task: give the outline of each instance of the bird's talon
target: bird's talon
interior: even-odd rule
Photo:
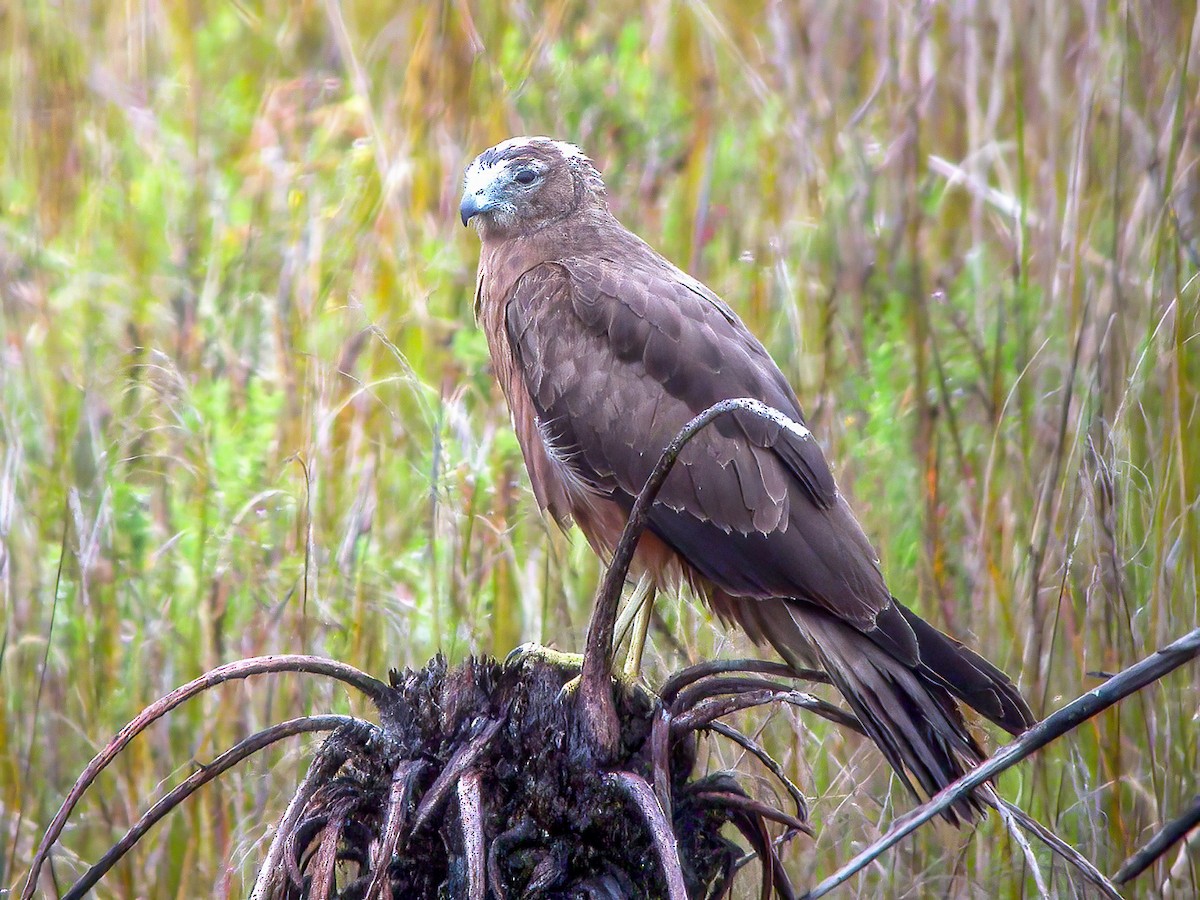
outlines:
[[[523,661],[525,655],[539,646],[534,642],[525,642],[513,648],[507,655],[504,660],[503,667],[507,669]]]
[[[582,682],[582,675],[577,675],[564,683],[559,692],[557,698],[560,702],[567,701],[573,698],[577,692]]]
[[[583,654],[562,652],[535,642],[526,642],[513,649],[505,658],[504,665],[505,670],[523,665],[531,661],[538,661],[550,667],[578,672],[582,669]]]

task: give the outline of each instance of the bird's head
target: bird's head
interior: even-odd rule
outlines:
[[[514,137],[481,153],[466,170],[460,212],[463,224],[474,221],[482,236],[488,236],[535,230],[562,219],[584,206],[604,204],[604,185],[595,166],[576,145],[544,137]]]

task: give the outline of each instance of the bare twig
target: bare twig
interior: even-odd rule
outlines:
[[[758,689],[743,689],[725,696],[708,698],[687,711],[673,718],[671,724],[672,733],[681,733],[703,727],[717,719],[737,711],[771,703],[784,703],[808,710],[841,726],[860,734],[864,733],[858,720],[839,708],[809,694],[780,687],[766,687]]]
[[[766,819],[757,810],[741,805],[725,805],[731,813],[728,821],[737,828],[750,844],[753,851],[747,859],[759,858],[761,865],[762,876],[760,900],[769,900],[776,893],[784,900],[795,900],[795,893],[766,826]],[[723,796],[744,794],[730,775],[719,773],[704,780]],[[785,840],[797,833],[796,828],[789,828],[781,840]],[[733,867],[734,873],[741,868],[745,861],[735,861]]]
[[[672,799],[671,776],[671,746],[672,718],[669,712],[660,706],[655,709],[651,729],[651,733],[649,742],[654,788],[658,801],[668,820],[673,820],[674,816]]]
[[[1089,881],[1107,893],[1115,889],[1094,864],[1047,827],[1035,819],[1019,807],[1001,798],[994,791],[985,790],[979,793],[985,802],[1010,816],[1019,825],[1036,836],[1053,851],[1073,866]]]
[[[458,806],[467,876],[467,900],[484,900],[487,888],[485,875],[486,853],[483,821],[481,775],[473,770],[459,780],[457,787]]]
[[[745,734],[723,723],[715,721],[709,723],[705,728],[721,735],[737,744],[757,758],[785,788],[791,797],[796,807],[796,817],[803,820],[808,818],[807,802],[799,788],[788,778],[782,767],[762,746]]]
[[[1190,806],[1178,817],[1166,823],[1147,843],[1128,858],[1112,879],[1119,884],[1124,884],[1138,876],[1164,854],[1190,831],[1200,825],[1200,795],[1197,795]]]
[[[383,683],[349,665],[321,657],[302,655],[282,655],[250,658],[220,666],[155,701],[132,720],[94,757],[76,781],[44,835],[36,853],[21,898],[27,900],[33,897],[41,869],[75,806],[102,770],[139,734],[155,721],[193,696],[227,681],[246,678],[254,675],[283,672],[295,672],[326,675],[356,687],[378,705],[385,699],[388,689]]]
[[[388,871],[390,860],[395,853],[405,824],[407,809],[414,785],[429,764],[426,760],[407,760],[400,763],[393,772],[388,808],[382,839],[379,844],[376,856],[372,861],[372,877],[363,900],[377,900],[388,881]]]
[[[674,703],[670,704],[669,711],[676,716],[692,711],[701,702],[719,696],[757,690],[767,690],[781,693],[791,691],[789,686],[770,679],[747,676],[735,676],[731,677],[712,677],[701,680],[680,693]]]
[[[70,518],[69,511],[65,503],[63,514],[63,524],[53,592],[43,654],[38,679],[38,685],[33,703],[29,739],[22,767],[21,778],[17,785],[16,808],[17,813],[8,859],[7,871],[13,872],[26,805],[23,801],[23,793],[31,783],[30,775],[40,720],[41,703],[53,644],[54,622],[58,606],[63,569],[67,550],[67,540]],[[70,496],[75,494],[75,489],[71,488]],[[4,656],[0,652],[0,663]]]
[[[795,830],[811,836],[815,834],[811,826],[799,819],[752,798],[725,791],[707,791],[695,793],[697,801],[712,805],[730,807],[741,810],[770,821],[774,821]]]
[[[277,887],[281,872],[285,872],[297,887],[303,886],[298,868],[288,853],[288,858],[292,864],[285,870],[280,867],[286,850],[293,840],[295,827],[308,804],[319,788],[342,764],[348,756],[348,748],[341,744],[333,745],[337,749],[331,750],[331,742],[326,742],[311,764],[279,823],[256,882],[251,893],[251,900],[259,900],[269,896]]]
[[[335,869],[338,853],[338,847],[347,818],[350,803],[343,798],[330,813],[322,830],[317,852],[310,866],[305,867],[312,874],[305,896],[311,900],[332,900],[335,886]]]
[[[667,704],[674,714],[682,713],[693,707],[702,700],[723,694],[734,693],[747,690],[768,689],[785,692],[794,690],[790,686],[770,679],[744,675],[712,677],[705,678],[694,683],[685,690],[680,692],[673,703]]]
[[[504,723],[504,716],[498,718],[486,720],[480,727],[477,735],[461,746],[452,756],[422,799],[414,817],[412,830],[415,831],[423,826],[446,798],[449,792],[473,765],[487,748]]]
[[[1011,838],[1017,845],[1025,859],[1027,868],[1034,881],[1038,896],[1046,900],[1051,900],[1051,894],[1036,855],[1026,836],[1019,826],[1017,819],[1008,806],[997,802],[991,805],[996,810]],[[995,793],[988,787],[984,787],[976,794],[987,793]]]
[[[297,734],[331,730],[353,724],[370,724],[349,716],[325,715],[297,718],[272,726],[248,737],[195,772],[155,803],[116,844],[79,879],[64,896],[64,900],[80,900],[154,825],[202,786],[212,781],[237,764],[277,741]]]
[[[620,732],[612,692],[612,647],[619,597],[638,543],[646,527],[650,510],[681,451],[695,435],[721,415],[742,411],[773,423],[798,435],[810,436],[807,428],[760,401],[749,398],[726,399],[714,404],[688,422],[664,450],[646,482],[638,493],[599,589],[586,640],[580,687],[581,711],[585,729],[596,753],[604,760],[615,759]]]
[[[825,684],[831,683],[828,673],[818,670],[798,670],[785,663],[772,660],[750,659],[735,659],[731,660],[710,660],[685,668],[671,676],[662,686],[660,697],[664,705],[670,706],[679,692],[684,688],[704,678],[715,675],[754,673],[807,680]]]
[[[1105,709],[1200,655],[1200,627],[1188,634],[1121,672],[1102,685],[1078,698],[1031,728],[1020,737],[999,750],[990,758],[940,791],[926,803],[896,820],[885,834],[805,895],[805,900],[812,900],[825,895],[860,871],[903,838],[986,782]],[[1119,896],[1114,887],[1108,896]]]
[[[605,775],[605,782],[621,790],[641,812],[649,829],[667,886],[668,900],[689,900],[678,855],[674,832],[659,803],[654,791],[646,780],[635,774],[622,771]]]

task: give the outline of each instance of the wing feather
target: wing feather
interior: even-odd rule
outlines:
[[[727,306],[658,257],[620,264],[602,259],[565,259],[533,267],[518,280],[508,302],[505,321],[513,351],[547,437],[557,446],[575,448],[570,460],[582,482],[628,508],[666,445],[689,419],[720,399],[754,397],[803,422],[799,405],[776,365]],[[865,628],[891,602],[870,544],[842,500],[819,445],[805,432],[796,433],[748,415],[733,415],[701,433],[682,452],[651,513],[651,529],[703,575],[731,593],[765,597],[791,596],[814,602]]]

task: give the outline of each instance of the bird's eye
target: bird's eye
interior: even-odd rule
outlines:
[[[518,184],[527,185],[533,183],[537,176],[533,170],[529,169],[522,169],[515,174],[514,179]]]

